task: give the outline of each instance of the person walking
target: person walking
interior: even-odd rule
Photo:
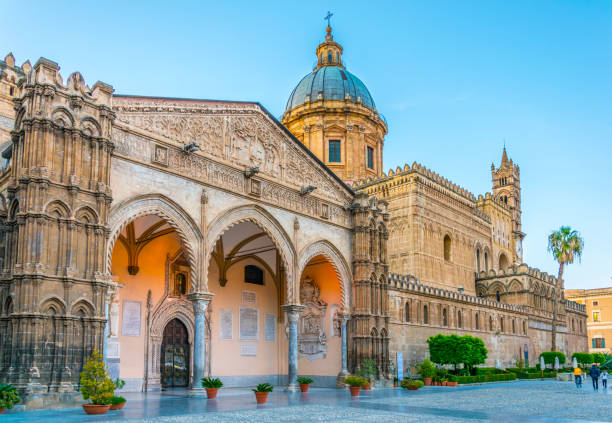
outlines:
[[[591,376],[592,380],[593,388],[594,390],[598,390],[598,379],[600,375],[600,371],[598,367],[597,367],[594,363],[589,371],[589,375]]]
[[[607,389],[607,384],[608,376],[609,376],[606,370],[604,369],[600,376],[602,381],[602,385],[604,389]]]
[[[578,366],[574,368],[574,372],[573,372],[577,388],[582,388],[582,371]]]

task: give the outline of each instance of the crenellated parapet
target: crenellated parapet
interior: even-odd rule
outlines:
[[[551,285],[554,286],[556,282],[556,278],[553,276],[536,268],[532,268],[523,263],[517,266],[511,266],[507,268],[498,270],[492,269],[488,271],[482,271],[476,274],[477,281],[480,280],[497,279],[511,277],[528,276]]]

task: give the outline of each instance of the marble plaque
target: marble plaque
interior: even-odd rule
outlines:
[[[141,302],[133,301],[127,301],[123,301],[122,328],[122,336],[141,336]]]
[[[270,314],[266,313],[264,316],[264,341],[275,342],[276,338],[276,319],[274,314]]]
[[[241,356],[256,356],[257,354],[257,344],[241,344]]]
[[[258,309],[254,307],[240,306],[239,325],[239,339],[242,341],[258,341]]]
[[[243,290],[242,293],[242,303],[245,304],[256,304],[257,300],[257,296],[256,292],[252,291]]]
[[[219,330],[219,338],[223,340],[233,340],[233,309],[220,309]]]

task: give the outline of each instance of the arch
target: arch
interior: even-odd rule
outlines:
[[[95,210],[88,206],[83,206],[75,211],[75,216],[76,220],[85,223],[98,224],[98,215]]]
[[[278,250],[285,267],[287,284],[286,290],[286,296],[287,300],[294,304],[299,304],[299,289],[296,289],[296,277],[295,273],[296,253],[290,238],[280,224],[271,214],[261,207],[256,205],[246,205],[236,207],[225,212],[216,218],[210,223],[206,239],[204,267],[207,268],[209,259],[216,243],[223,233],[232,227],[242,222],[250,222],[255,224],[261,229],[271,238]]]
[[[151,313],[150,334],[151,337],[159,337],[160,342],[164,329],[170,321],[176,318],[184,324],[187,329],[189,344],[193,342],[195,330],[194,324],[195,318],[192,303],[188,300],[180,298],[167,297],[155,306]]]
[[[57,218],[69,218],[71,214],[69,206],[68,207],[63,201],[56,199],[50,201],[45,205],[44,209],[46,213],[53,216]]]
[[[523,290],[523,286],[521,282],[516,279],[514,279],[509,285],[508,291],[511,292],[518,292]]]
[[[93,117],[89,116],[85,116],[80,120],[80,124],[81,128],[87,135],[97,137],[101,136],[102,130],[100,125]]]
[[[446,327],[447,325],[448,327],[448,318],[447,309],[445,308],[443,308],[442,313],[442,325]]]
[[[187,212],[175,202],[162,194],[145,194],[129,198],[117,204],[111,209],[109,221],[110,235],[106,255],[106,273],[110,275],[113,248],[122,229],[138,217],[149,215],[155,215],[165,220],[177,233],[185,249],[192,273],[191,280],[196,282],[191,285],[191,291],[207,290],[207,286],[203,286],[200,277],[202,273],[202,234],[198,226]]]
[[[425,305],[423,307],[423,323],[425,324],[429,324],[429,312],[428,307],[429,306]]]
[[[479,315],[479,314],[477,311],[475,314],[475,328],[476,330],[480,330]]]
[[[71,315],[79,317],[93,317],[95,308],[92,303],[85,299],[79,299],[73,303],[73,305],[71,308]]]
[[[463,324],[462,319],[462,314],[461,310],[458,310],[457,313],[457,326],[458,328],[462,328]]]
[[[12,314],[13,310],[13,298],[10,294],[6,299],[4,303],[4,307],[3,311],[6,316]]]
[[[9,208],[8,217],[9,220],[14,220],[16,217],[19,211],[19,201],[16,199],[14,199],[11,204]]]
[[[343,256],[337,248],[327,240],[316,240],[301,250],[299,255],[298,276],[301,276],[307,264],[315,257],[319,255],[325,256],[330,262],[335,270],[340,281],[340,285],[343,311],[348,312],[351,304],[350,297],[352,289],[352,274],[350,268]]]
[[[410,304],[408,300],[405,304],[405,322],[410,322]]]
[[[508,266],[509,268],[509,261],[505,253],[501,252],[498,259],[499,267],[499,269],[506,269]]]
[[[15,119],[14,128],[17,132],[21,130],[22,122],[26,112],[26,108],[24,105],[17,113]]]
[[[60,315],[65,315],[66,309],[67,308],[65,303],[62,299],[58,297],[52,296],[42,301],[39,309],[43,314]]]
[[[67,108],[62,106],[57,106],[53,111],[51,117],[52,121],[56,124],[61,127],[66,127],[73,128],[75,120],[71,112]]]
[[[493,320],[492,316],[489,316],[489,331],[493,331]]]
[[[443,242],[444,261],[451,261],[452,253],[452,242],[451,238],[447,233],[444,237]]]

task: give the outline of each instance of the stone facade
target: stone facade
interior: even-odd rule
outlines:
[[[610,354],[612,342],[612,288],[600,288],[596,289],[574,289],[565,291],[565,295],[568,299],[586,307],[587,319],[586,323],[587,327],[588,347],[588,351],[592,353],[603,353]],[[583,324],[582,321],[577,324]]]

